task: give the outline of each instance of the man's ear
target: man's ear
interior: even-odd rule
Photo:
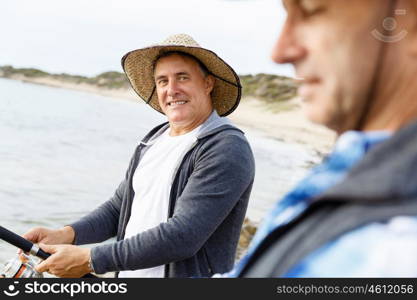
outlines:
[[[205,79],[205,87],[207,94],[210,94],[212,91],[214,87],[215,80],[214,76],[210,75],[207,75]]]

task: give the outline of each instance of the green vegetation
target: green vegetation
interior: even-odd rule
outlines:
[[[31,68],[24,68],[18,69],[14,68],[11,66],[2,66],[4,67],[0,67],[0,77],[4,77],[6,78],[11,77],[11,76],[16,74],[20,74],[27,77],[41,77],[48,76],[49,74],[43,71],[37,69]]]
[[[100,87],[111,89],[125,89],[129,87],[129,84],[124,74],[119,72],[115,72],[111,71],[112,72],[105,72],[98,75],[94,77],[87,77],[75,75],[70,75],[65,73],[59,74],[51,74],[50,77],[63,81],[71,82],[79,84],[83,83],[93,85]]]
[[[255,75],[241,75],[240,78],[243,89],[243,97],[251,97],[256,98],[267,103],[268,108],[274,111],[279,110],[285,110],[291,108],[287,101],[293,98],[296,94],[297,85],[293,79],[287,77],[268,74],[259,74]],[[9,78],[19,78],[16,76],[23,76],[28,78],[47,77],[66,82],[78,84],[88,84],[109,89],[128,89],[130,86],[124,73],[113,71],[102,73],[94,77],[88,77],[63,73],[61,74],[52,74],[33,68],[15,68],[11,66],[4,66],[0,68],[0,77]]]

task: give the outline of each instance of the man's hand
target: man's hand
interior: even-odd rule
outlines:
[[[88,248],[83,248],[71,245],[51,245],[39,244],[40,248],[45,251],[52,254],[48,259],[37,265],[35,269],[39,272],[47,272],[59,277],[70,278],[78,278],[92,271],[89,267],[90,254],[91,250]]]
[[[75,233],[72,227],[66,226],[57,230],[53,230],[41,227],[36,227],[30,230],[22,236],[34,243],[53,244],[72,244],[75,237]]]

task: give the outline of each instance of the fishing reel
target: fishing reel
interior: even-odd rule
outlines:
[[[20,249],[24,252],[13,259],[7,262],[3,272],[0,275],[0,279],[3,275],[8,278],[43,278],[43,274],[36,271],[35,267],[37,263],[33,258],[25,253],[25,252],[37,257],[44,260],[48,258],[51,254],[45,252],[36,245],[2,226],[0,226],[0,239],[1,239],[11,244]],[[90,273],[83,275],[82,279],[83,278],[96,278],[96,276]]]
[[[22,253],[11,259],[7,261],[2,272],[0,272],[0,276],[7,278],[44,278],[43,273],[38,272],[34,269],[37,264],[39,262],[32,257],[24,253]]]

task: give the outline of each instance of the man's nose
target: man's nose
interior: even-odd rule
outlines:
[[[294,63],[303,58],[306,54],[306,49],[302,44],[297,37],[293,27],[287,22],[284,26],[281,33],[272,49],[271,57],[274,62],[282,64],[283,63]]]
[[[171,80],[168,82],[167,91],[168,96],[173,97],[175,97],[178,93],[178,85],[176,81],[175,80]]]

